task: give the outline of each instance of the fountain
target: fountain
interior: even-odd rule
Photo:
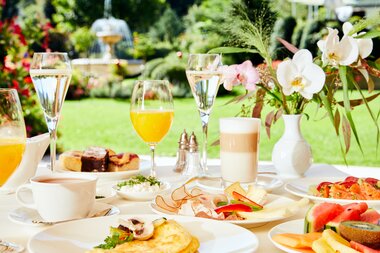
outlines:
[[[73,67],[80,70],[85,75],[102,79],[108,79],[112,74],[112,67],[117,65],[126,66],[128,75],[133,76],[140,74],[144,66],[142,60],[119,59],[115,50],[115,45],[119,43],[122,44],[121,50],[127,51],[126,50],[133,47],[133,41],[131,33],[127,23],[123,20],[112,17],[111,12],[112,5],[110,0],[105,0],[104,7],[104,18],[98,19],[94,22],[90,30],[95,33],[98,38],[90,52],[90,58],[81,58],[72,60]],[[92,58],[95,56],[100,56],[102,57]]]

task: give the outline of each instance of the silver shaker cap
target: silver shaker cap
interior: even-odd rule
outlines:
[[[197,141],[196,136],[194,133],[193,131],[189,139],[189,152],[197,152],[198,150],[198,145]]]

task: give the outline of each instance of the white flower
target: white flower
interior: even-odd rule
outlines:
[[[328,28],[329,33],[326,40],[318,40],[317,44],[319,48],[322,52],[322,60],[324,64],[330,64],[335,66],[340,65],[348,66],[357,60],[359,53],[358,44],[355,39],[350,36],[344,36],[339,42],[338,30],[334,29]]]
[[[373,49],[373,43],[371,39],[356,39],[354,38],[358,46],[360,58],[364,59],[370,55]],[[343,25],[343,31],[345,36],[348,36],[349,31],[350,32],[353,27],[353,25],[349,22],[345,22]],[[356,34],[351,35],[355,37],[358,35],[361,35],[366,33],[364,32],[362,32],[358,34],[354,33]]]
[[[277,77],[278,81],[282,88],[285,95],[290,95],[294,92],[299,92],[303,97],[307,99],[311,99],[314,93],[318,93],[323,87],[325,80],[325,74],[323,70],[317,65],[313,63],[312,55],[309,50],[303,49],[295,53],[292,60],[286,60],[282,62],[278,65],[277,73]]]

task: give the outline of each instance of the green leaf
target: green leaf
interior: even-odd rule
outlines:
[[[367,28],[368,27],[375,27],[380,24],[380,20],[376,14],[374,17],[366,19],[363,19],[356,23],[350,31],[348,35],[351,36],[354,34],[359,32]]]
[[[326,90],[321,90],[323,91],[319,93],[319,95],[327,112],[328,117],[329,115],[330,120],[334,126],[334,116],[332,108],[330,101],[326,95],[326,93],[325,95]],[[339,139],[338,137],[339,141],[340,147],[343,158],[345,162],[347,165],[346,154],[344,151],[340,137]],[[339,137],[339,134],[336,135]]]
[[[342,82],[343,90],[343,100],[346,116],[350,124],[353,133],[357,143],[362,153],[363,153],[363,151],[359,138],[356,128],[355,124],[352,117],[349,96],[349,85],[347,77],[347,67],[345,66],[339,66],[339,75]]]
[[[364,34],[359,35],[354,38],[358,39],[372,39],[378,37],[380,37],[380,31],[376,30],[372,30],[368,32],[367,32]]]
[[[219,53],[223,54],[240,53],[260,53],[257,50],[253,49],[244,48],[230,47],[217,47],[219,48],[215,48],[208,51],[208,53]]]
[[[380,139],[380,130],[379,126],[377,122],[378,117],[376,117],[374,113],[372,111],[368,103],[368,102],[372,100],[377,97],[380,93],[378,93],[370,97],[371,99],[371,100],[367,100],[370,98],[365,98],[365,97],[362,91],[351,73],[349,76],[350,81],[352,82],[355,87],[359,92],[362,98],[362,100],[366,106],[367,109],[375,125],[377,132],[376,146],[376,150],[378,150]]]

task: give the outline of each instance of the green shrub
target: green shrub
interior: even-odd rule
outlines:
[[[178,97],[184,97],[191,96],[191,92],[188,84],[185,71],[186,69],[187,60],[181,57],[178,57],[176,53],[172,53],[164,58],[160,58],[152,60],[146,63],[145,68],[139,79],[165,79],[169,81],[173,87],[172,90],[173,96]]]

